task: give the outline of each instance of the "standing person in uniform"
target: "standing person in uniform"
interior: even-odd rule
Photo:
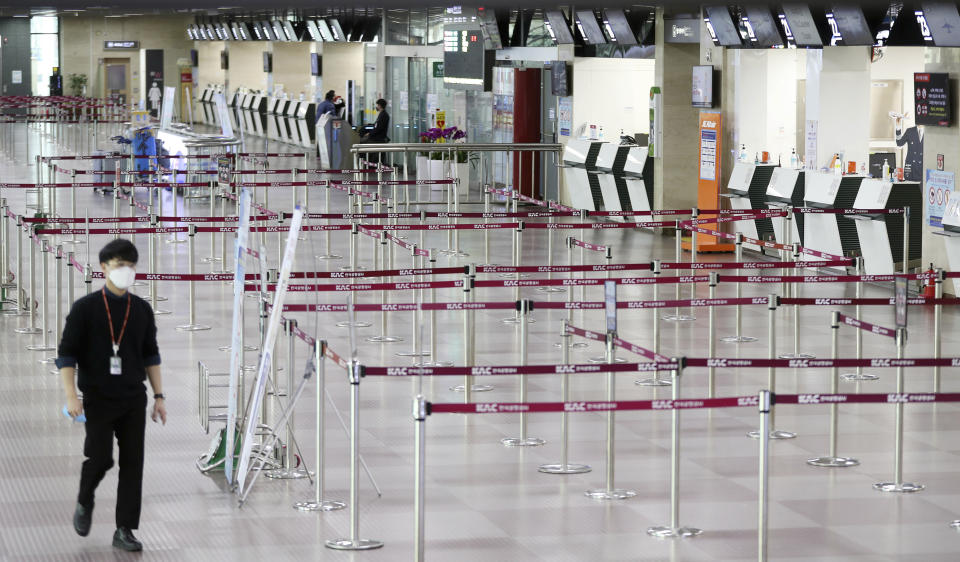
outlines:
[[[388,136],[390,117],[386,111],[387,101],[381,98],[376,101],[375,106],[378,112],[377,118],[373,128],[369,133],[361,133],[361,138],[366,137],[368,143],[389,143],[390,140]],[[371,160],[374,162],[380,162],[381,153],[371,153]]]
[[[86,457],[81,470],[79,492],[73,520],[75,530],[82,537],[90,532],[95,490],[107,471],[113,466],[113,438],[117,440],[119,455],[119,474],[113,546],[126,551],[141,551],[143,546],[131,531],[138,529],[141,509],[145,422],[147,401],[144,379],[149,379],[154,395],[151,417],[155,423],[158,418],[165,424],[166,416],[154,315],[147,302],[126,290],[134,283],[138,251],[129,240],[115,239],[102,248],[98,257],[107,282],[102,288],[76,300],[67,317],[56,359],[66,395],[68,413],[75,418],[82,413],[86,416],[84,451]],[[78,398],[77,386],[84,395]]]

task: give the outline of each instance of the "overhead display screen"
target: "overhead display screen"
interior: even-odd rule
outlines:
[[[818,47],[823,45],[821,38],[808,6],[803,4],[784,4],[782,10],[789,30],[793,37],[795,42],[798,47]]]
[[[566,18],[560,10],[545,10],[545,16],[552,32],[553,37],[557,44],[574,44],[574,39],[568,24]]]
[[[635,35],[622,9],[605,9],[604,14],[608,25],[618,45],[637,45],[638,43]]]
[[[950,126],[950,98],[948,74],[944,73],[914,73],[915,123],[919,125]]]
[[[833,8],[833,17],[842,40],[842,44],[848,46],[864,46],[873,45],[875,40],[862,10],[859,6],[849,5],[835,5]]]
[[[777,23],[770,12],[769,7],[752,5],[745,8],[747,16],[756,41],[752,43],[756,46],[765,48],[783,45],[783,40],[779,32]]]
[[[924,16],[935,45],[939,47],[960,47],[960,17],[957,7],[954,3],[922,2],[922,8]]]
[[[444,29],[444,84],[450,88],[466,90],[484,90],[488,88],[492,74],[492,59],[488,65],[481,31],[479,27],[475,29]]]
[[[716,36],[716,43],[722,46],[735,47],[742,46],[742,40],[738,29],[734,24],[728,8],[725,6],[706,6],[704,9],[710,21],[710,24]]]
[[[593,45],[606,44],[606,39],[604,33],[600,28],[593,10],[578,10],[576,13],[578,27],[587,44]]]

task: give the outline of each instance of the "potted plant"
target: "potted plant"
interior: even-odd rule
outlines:
[[[85,90],[88,80],[87,76],[83,74],[72,73],[68,75],[69,86],[71,94],[75,96],[80,96],[85,94]]]
[[[465,195],[469,184],[470,175],[469,154],[463,150],[451,150],[451,147],[438,147],[439,150],[429,152],[429,172],[426,179],[434,180],[455,177],[460,179],[460,184],[459,192]],[[454,126],[444,129],[432,128],[420,134],[421,142],[437,144],[462,143],[466,141],[466,133]],[[434,185],[432,190],[443,190],[443,185]]]

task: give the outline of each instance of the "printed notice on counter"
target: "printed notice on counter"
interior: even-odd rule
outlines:
[[[11,73],[11,84],[22,84],[22,70],[13,70]]]
[[[804,151],[804,168],[811,170],[817,170],[818,121],[814,120],[808,120],[805,122]]]
[[[572,108],[573,98],[570,96],[558,98],[558,114],[557,125],[560,136],[570,137],[571,133],[573,116]]]
[[[942,220],[946,206],[950,199],[955,186],[955,182],[954,173],[926,169],[925,179],[926,211],[927,221],[930,226],[937,227],[942,227]]]

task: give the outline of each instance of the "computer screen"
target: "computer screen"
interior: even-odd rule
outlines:
[[[692,103],[693,107],[709,108],[713,107],[713,67],[709,65],[692,66]]]

